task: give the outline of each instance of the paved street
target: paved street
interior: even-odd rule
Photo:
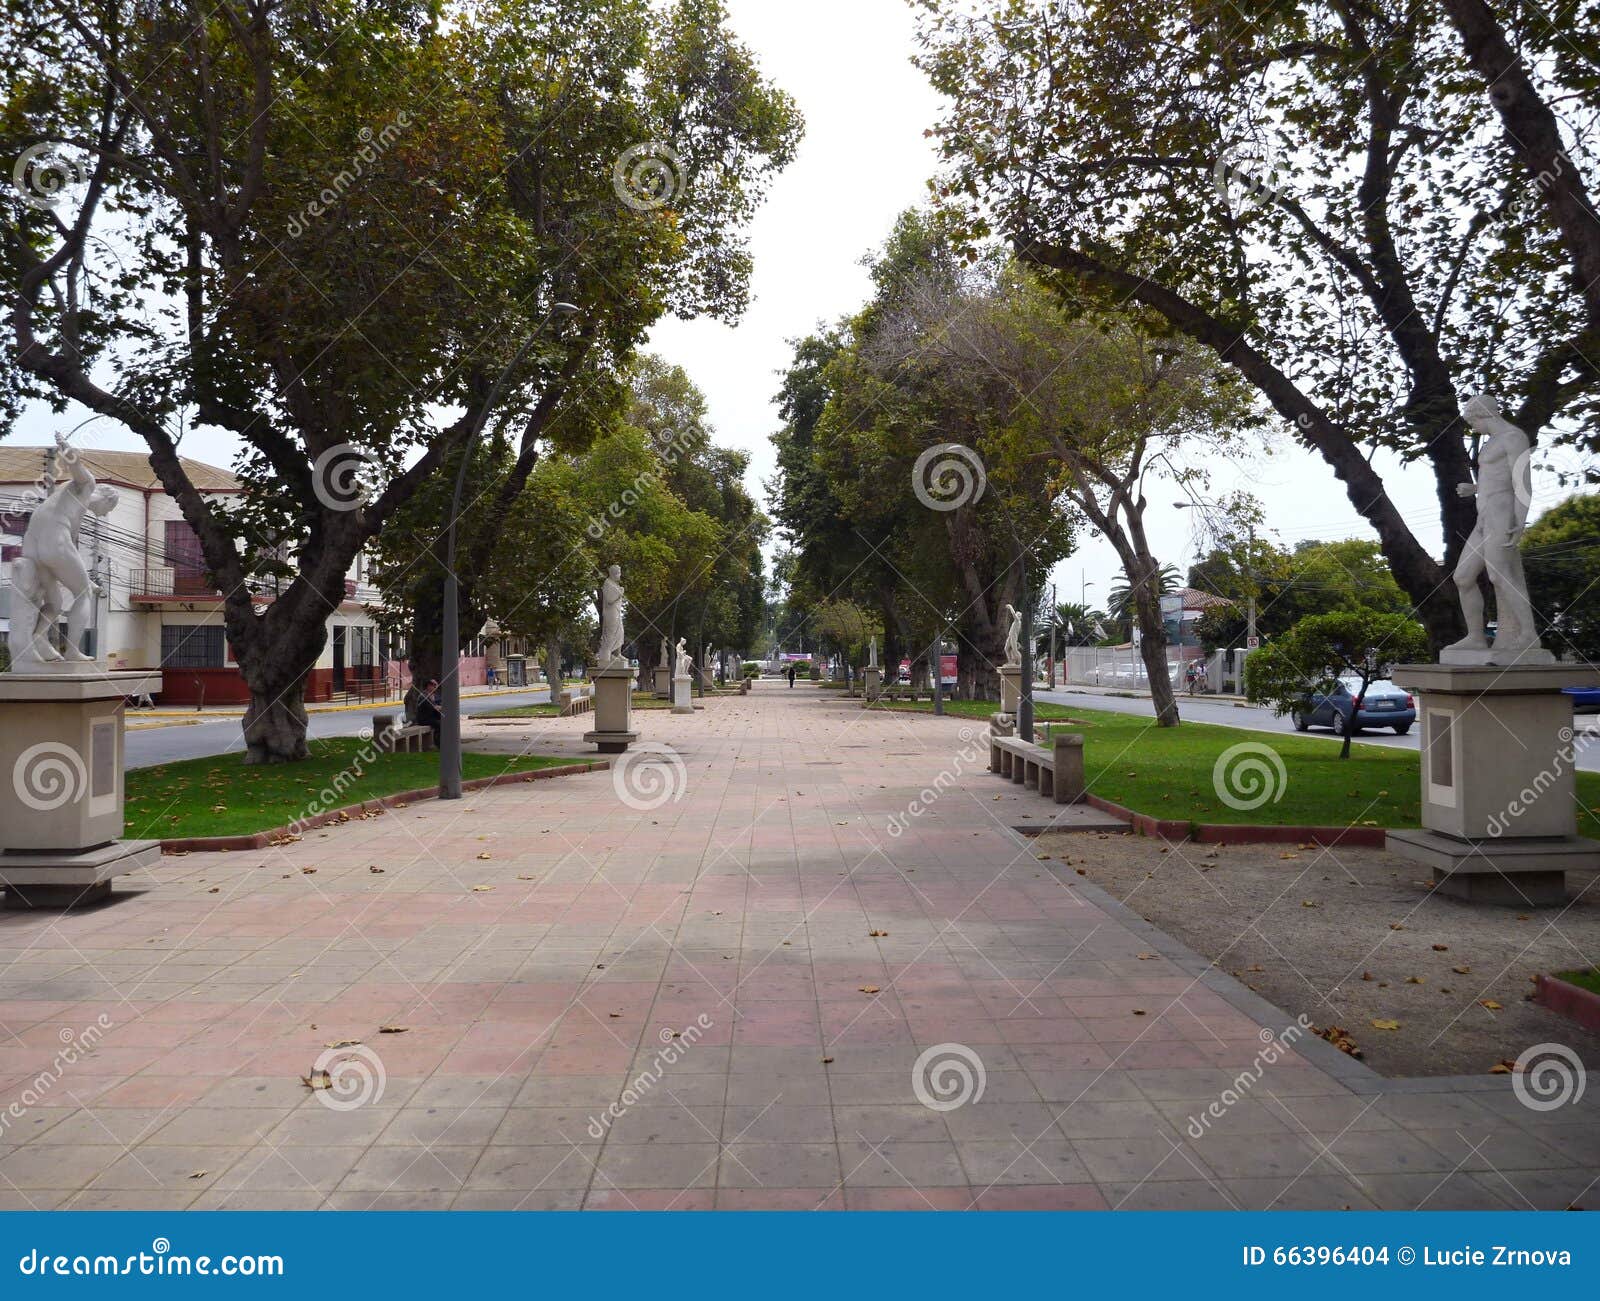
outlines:
[[[481,791],[458,803],[425,802],[262,851],[173,857],[83,914],[0,914],[0,1101],[0,1207],[633,1208],[1565,1207],[1600,1203],[1600,1093],[1547,1113],[1523,1106],[1505,1075],[1385,1082],[1035,849],[1015,828],[1098,823],[1084,806],[1062,809],[987,773],[978,723],[865,710],[828,692],[762,682],[749,698],[716,697],[691,716],[646,712],[636,724],[661,753],[630,752],[613,771]],[[468,727],[479,744],[579,755],[586,718]]]
[[[136,728],[127,732],[125,740],[125,768],[144,767],[173,761],[243,751],[240,717],[226,716],[204,722]],[[308,735],[315,738],[353,735],[370,726],[373,713],[381,712],[399,713],[399,702],[376,703],[368,708],[309,713]],[[463,698],[462,713],[469,717],[498,710],[549,700],[548,688],[530,691]],[[135,711],[128,715],[130,722],[139,722],[139,715]]]
[[[1293,733],[1293,726],[1287,717],[1277,717],[1269,708],[1230,701],[1180,695],[1177,702],[1182,719],[1266,732]],[[1041,688],[1036,691],[1036,699],[1066,705],[1153,717],[1153,707],[1148,697],[1108,694],[1105,690],[1062,688],[1053,691]],[[1595,715],[1580,715],[1574,724],[1581,736],[1586,735],[1589,743],[1578,751],[1577,768],[1587,771],[1600,771],[1600,746],[1593,744],[1597,720]],[[1414,750],[1418,747],[1419,730],[1414,728],[1405,736],[1396,736],[1390,731],[1365,731],[1357,739],[1358,743]],[[1303,735],[1327,740],[1331,744],[1341,744],[1341,739],[1325,728],[1314,728]]]

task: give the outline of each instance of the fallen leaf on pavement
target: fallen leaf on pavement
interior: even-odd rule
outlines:
[[[1503,1010],[1503,1005],[1494,999],[1483,999],[1478,1001],[1481,1006],[1489,1010]]]
[[[858,987],[859,991],[865,994],[875,994],[880,992],[880,987],[873,985],[866,985]]]
[[[408,1033],[410,1030],[410,1026],[387,1024],[379,1027],[379,1034],[399,1034]]]
[[[307,1088],[314,1090],[332,1088],[331,1076],[327,1070],[315,1070],[308,1076],[301,1076],[302,1082]]]
[[[1401,1028],[1401,1024],[1398,1020],[1388,1019],[1374,1019],[1370,1023],[1373,1028],[1388,1031],[1396,1031]]]

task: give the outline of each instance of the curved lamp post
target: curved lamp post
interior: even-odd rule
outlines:
[[[445,567],[442,619],[442,641],[439,799],[460,799],[463,792],[460,730],[459,638],[459,585],[456,573],[456,528],[467,465],[491,409],[497,404],[513,373],[537,343],[552,320],[577,314],[580,309],[569,302],[555,303],[503,371],[480,408],[463,441],[446,532]],[[559,682],[551,685],[552,700],[558,696]]]

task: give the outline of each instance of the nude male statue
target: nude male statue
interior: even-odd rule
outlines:
[[[1020,643],[1022,627],[1022,613],[1009,603],[1004,607],[1009,624],[1006,640],[1006,656],[1005,667],[1019,667],[1021,663],[1021,650]]]
[[[1487,438],[1480,446],[1478,480],[1457,485],[1457,495],[1477,497],[1477,521],[1452,574],[1468,629],[1467,635],[1441,651],[1441,663],[1493,663],[1497,664],[1553,662],[1551,654],[1542,649],[1534,620],[1519,546],[1527,521],[1531,499],[1530,441],[1524,431],[1504,417],[1496,400],[1480,394],[1467,399],[1461,412],[1468,426]],[[1488,639],[1480,581],[1486,573],[1494,591],[1499,616],[1492,649]]]
[[[61,433],[56,436],[58,463],[69,468],[71,477],[57,488],[32,512],[12,574],[14,601],[10,639],[14,667],[65,662],[94,662],[79,647],[92,618],[95,600],[103,593],[92,580],[78,550],[78,533],[86,512],[102,517],[114,507],[118,496],[112,488],[101,486]],[[50,639],[63,610],[63,588],[68,601],[65,652],[57,652]]]

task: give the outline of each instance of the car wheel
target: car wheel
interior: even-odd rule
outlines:
[[[1310,724],[1305,714],[1299,709],[1291,710],[1291,719],[1294,729],[1299,732],[1304,732],[1308,731]]]
[[[1348,721],[1345,715],[1336,707],[1332,712],[1331,719],[1331,726],[1334,734],[1341,737],[1347,734]]]
[[[1405,736],[1411,729],[1411,723],[1395,724],[1393,730],[1397,736]]]

